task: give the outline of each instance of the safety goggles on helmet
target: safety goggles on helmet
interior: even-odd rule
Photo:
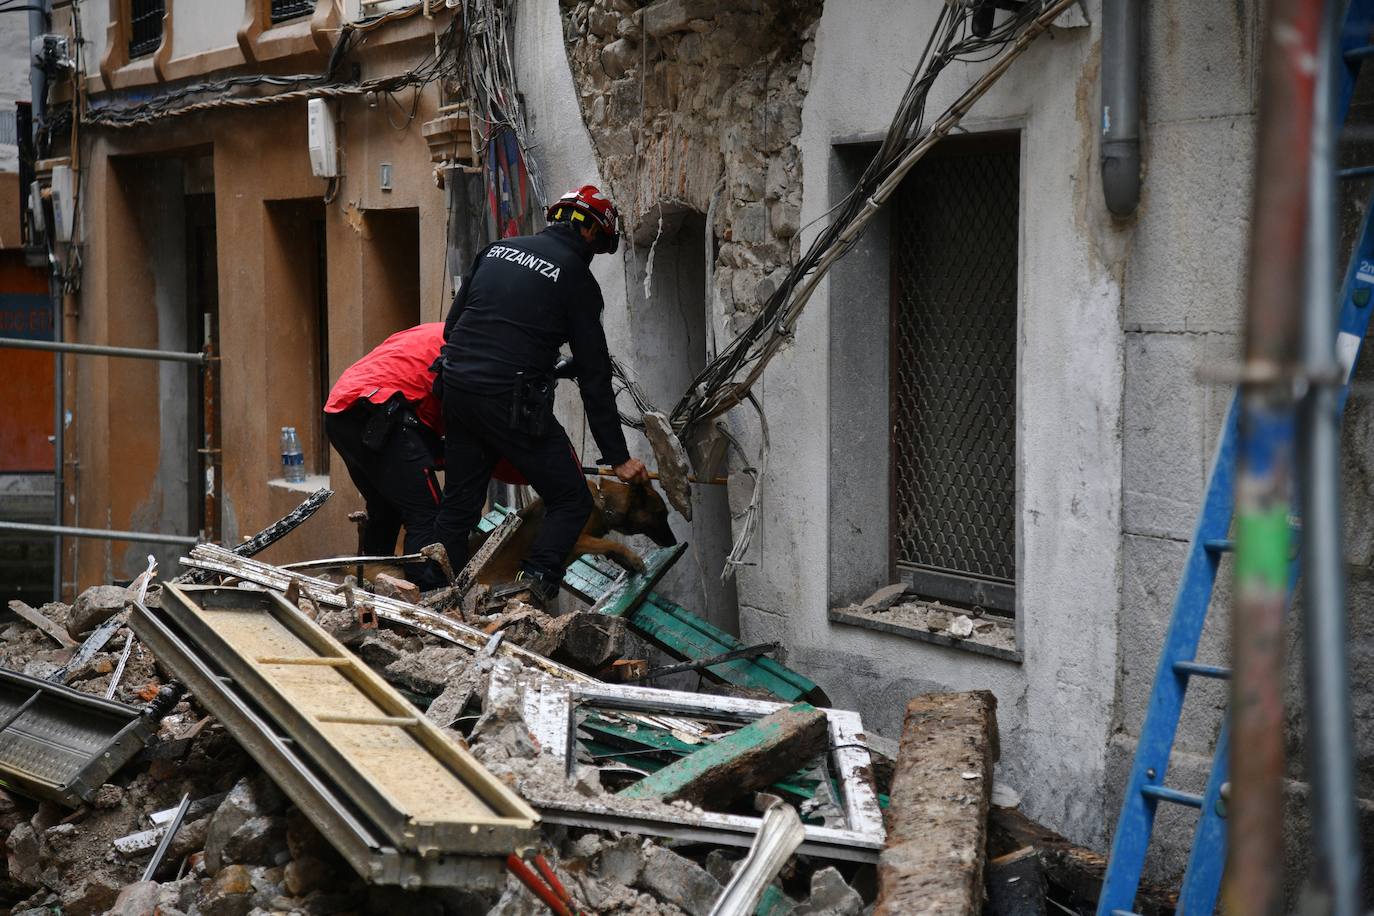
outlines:
[[[617,252],[620,240],[619,213],[613,203],[595,185],[585,185],[576,190],[568,192],[546,210],[546,219],[550,222],[567,222],[577,227],[592,225],[600,230],[593,242],[595,252],[609,254]]]

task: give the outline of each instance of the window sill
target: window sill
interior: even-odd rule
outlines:
[[[944,621],[950,617],[950,610],[921,603],[897,605],[886,611],[870,611],[854,606],[829,609],[828,618],[831,622],[867,628],[945,647],[988,656],[1020,664],[1024,658],[1016,643],[1015,628],[1010,622],[1004,623],[986,618],[976,619],[974,633],[966,638],[955,637],[944,630]]]
[[[300,493],[310,494],[321,488],[328,488],[330,484],[330,479],[328,475],[307,475],[303,481],[288,481],[283,478],[269,479],[268,487]]]

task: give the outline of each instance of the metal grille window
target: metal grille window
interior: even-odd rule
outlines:
[[[154,52],[162,42],[165,0],[131,0],[129,56],[133,58]]]
[[[927,596],[1009,613],[1014,611],[1015,549],[1015,397],[1019,199],[1019,137],[1014,133],[947,139],[910,173],[895,196],[892,233],[893,357],[892,407],[893,553],[898,569],[917,591]]]
[[[271,0],[270,13],[270,19],[273,24],[307,14],[313,11],[315,5],[314,0]]]

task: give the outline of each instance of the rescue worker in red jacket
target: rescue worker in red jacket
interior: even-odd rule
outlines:
[[[442,464],[444,427],[442,405],[432,392],[434,376],[430,369],[443,344],[443,323],[422,324],[396,333],[344,371],[331,390],[324,408],[326,435],[347,468],[353,482],[365,500],[368,517],[361,544],[364,554],[393,556],[399,532],[405,527],[404,552],[412,553],[434,542],[434,521],[443,492],[435,472]],[[442,575],[432,565],[410,568],[409,573],[423,589],[443,585]]]
[[[363,534],[362,550],[368,555],[393,556],[399,532],[405,530],[404,551],[411,554],[437,541],[434,524],[443,493],[436,472],[443,466],[443,406],[433,392],[435,373],[431,371],[444,343],[444,324],[436,321],[397,332],[344,371],[331,390],[325,409],[325,432],[367,505],[368,521]],[[436,564],[409,567],[408,574],[423,590],[448,584]],[[522,482],[507,466],[498,468],[494,476],[508,482]]]

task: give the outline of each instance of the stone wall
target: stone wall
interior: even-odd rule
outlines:
[[[714,312],[732,329],[754,312],[776,287],[798,254],[802,179],[798,141],[803,100],[809,84],[820,0],[659,0],[641,8],[634,0],[563,0],[563,19],[568,55],[583,114],[609,191],[620,207],[636,245],[649,246],[662,230],[660,222],[684,210],[712,214],[717,253],[713,272]]]

